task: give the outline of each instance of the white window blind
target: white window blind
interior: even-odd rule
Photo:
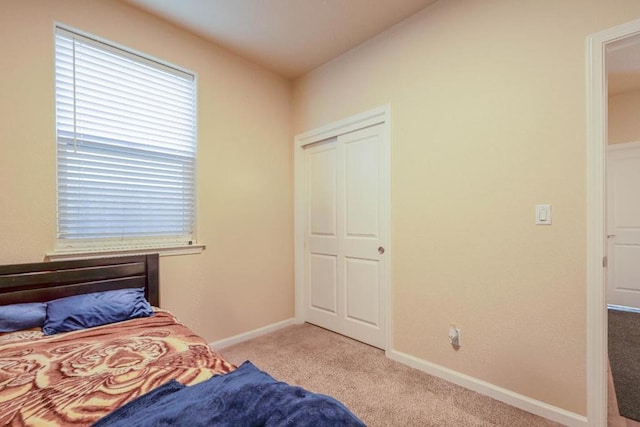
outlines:
[[[189,245],[194,241],[195,215],[196,115],[195,77],[191,74],[110,45],[58,27],[55,39],[57,153],[57,250],[91,249],[106,250]]]

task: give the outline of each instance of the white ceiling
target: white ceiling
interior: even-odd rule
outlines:
[[[218,44],[254,62],[264,66],[288,78],[295,78],[349,50],[438,0],[123,0],[137,7],[166,19]]]
[[[606,57],[606,61],[609,96],[635,90],[640,90],[640,35],[635,35],[612,43],[607,46]]]

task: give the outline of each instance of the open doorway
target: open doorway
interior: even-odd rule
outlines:
[[[629,38],[640,35],[640,19],[595,34],[587,37],[587,211],[587,365],[588,423],[593,426],[607,426],[607,371],[608,361],[606,289],[607,236],[605,172],[607,139],[607,113],[608,99],[606,65],[606,52],[608,47]]]
[[[606,298],[607,305],[640,311],[640,137],[640,35],[634,35],[617,41],[607,45],[605,60],[606,65],[608,114],[607,120],[606,178],[607,229],[607,254],[608,260]]]
[[[640,427],[640,177],[640,34],[635,34],[607,44],[605,54],[605,66],[607,82],[607,134],[605,175],[606,187],[606,273],[607,337],[609,366],[608,373],[608,414],[609,424]]]

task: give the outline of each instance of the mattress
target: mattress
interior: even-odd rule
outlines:
[[[211,349],[203,339],[181,323],[169,311],[157,310],[154,316],[45,337],[40,330],[27,330],[0,335],[0,425],[21,426],[72,426],[89,425],[124,404],[174,379],[185,385],[193,385],[208,379],[214,375],[231,372],[236,368]]]

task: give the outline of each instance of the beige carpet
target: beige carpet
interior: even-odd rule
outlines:
[[[386,426],[559,426],[552,422],[393,361],[385,357],[383,351],[309,324],[302,324],[289,327],[224,349],[220,351],[227,360],[235,364],[248,360],[278,380],[301,386],[315,392],[330,395],[340,400],[370,427]]]

